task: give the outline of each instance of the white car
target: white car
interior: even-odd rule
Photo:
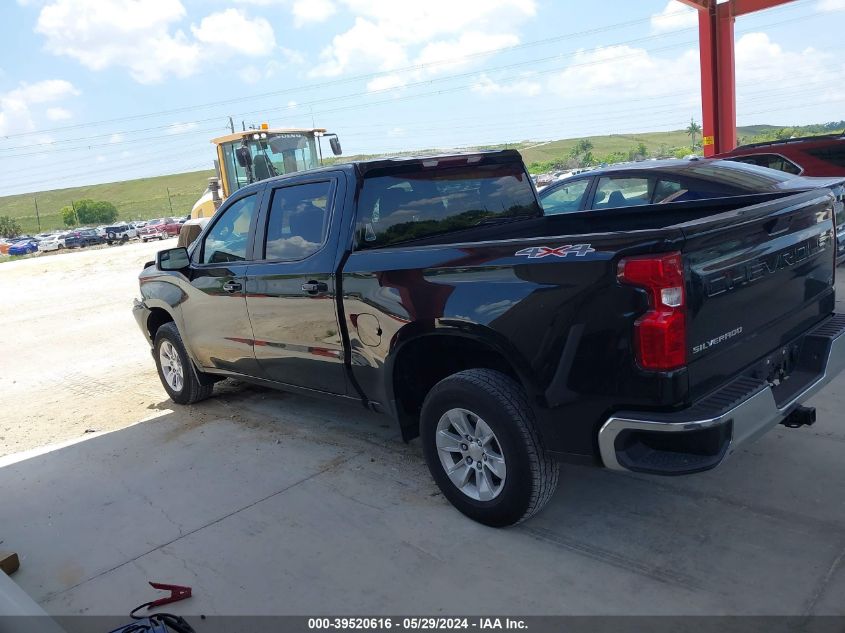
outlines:
[[[65,233],[57,233],[44,238],[39,241],[38,248],[39,252],[46,252],[60,250],[66,247],[65,239],[67,234]]]

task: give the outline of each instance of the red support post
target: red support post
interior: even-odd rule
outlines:
[[[719,112],[715,143],[715,153],[730,151],[736,147],[736,93],[734,39],[734,26],[735,18],[733,14],[734,1],[717,4],[717,51],[716,56],[718,84],[718,91],[717,95]]]
[[[721,3],[716,0],[678,0],[699,11],[699,31],[701,79],[703,150],[706,157],[734,149],[736,145],[736,93],[734,39],[734,23],[736,17],[790,2],[795,0],[727,0]]]
[[[718,126],[718,90],[716,53],[717,47],[716,9],[714,0],[710,0],[708,8],[699,9],[699,39],[701,79],[702,121],[702,145],[705,157],[709,157],[716,153],[715,142]]]

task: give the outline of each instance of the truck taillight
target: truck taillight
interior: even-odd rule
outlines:
[[[687,359],[685,290],[682,257],[679,251],[665,254],[624,258],[619,262],[618,275],[620,282],[645,289],[649,296],[649,310],[634,323],[634,340],[638,365],[645,369],[656,371],[669,371],[686,365]]]

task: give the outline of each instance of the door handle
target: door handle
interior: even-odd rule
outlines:
[[[323,282],[309,281],[301,285],[301,289],[305,292],[312,294],[324,293],[328,291],[328,285]]]
[[[231,280],[225,283],[222,288],[226,292],[231,293],[240,292],[242,289],[242,285],[240,282]]]

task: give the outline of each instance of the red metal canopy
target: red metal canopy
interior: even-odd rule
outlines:
[[[734,22],[736,17],[780,5],[795,0],[728,0],[722,3],[715,0],[678,0],[699,11],[699,32],[703,129],[703,149],[706,157],[736,148],[736,100],[734,38]]]

